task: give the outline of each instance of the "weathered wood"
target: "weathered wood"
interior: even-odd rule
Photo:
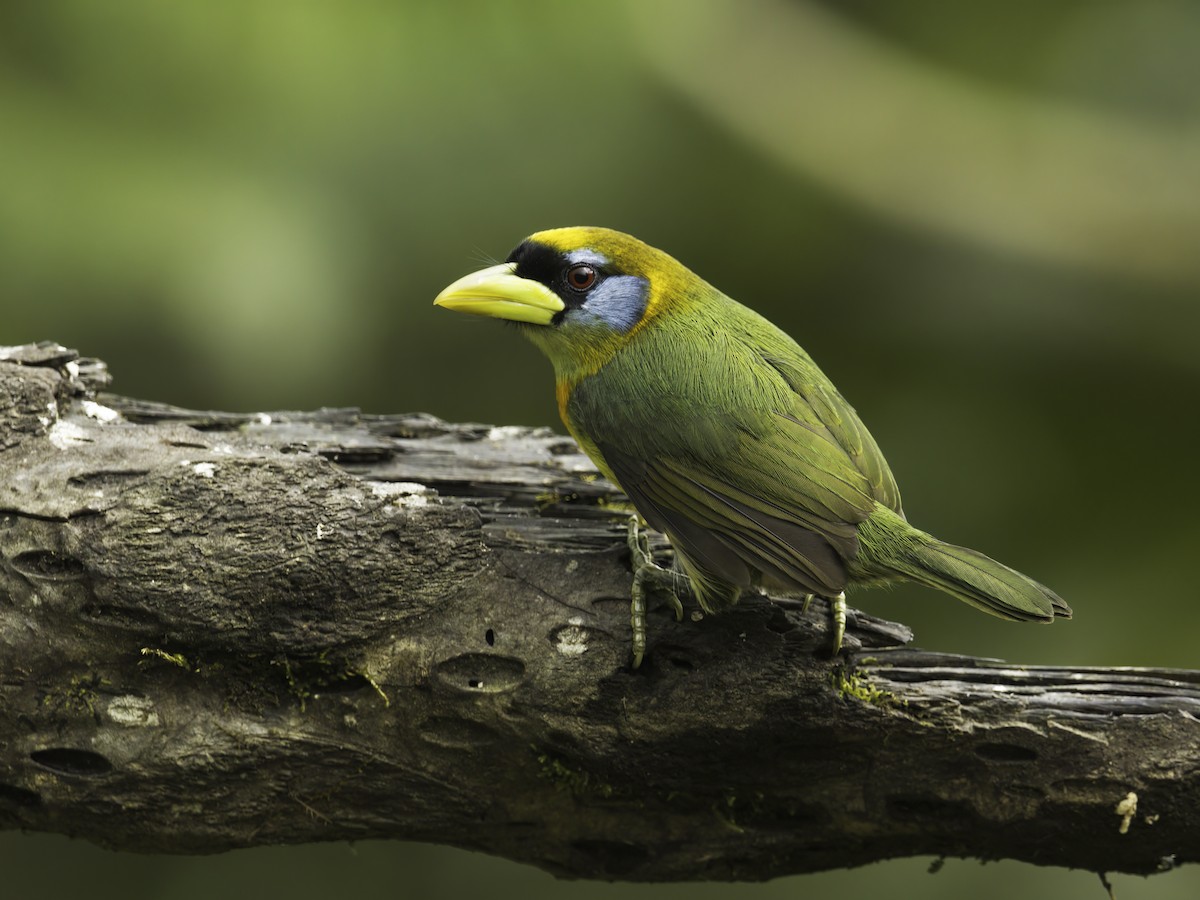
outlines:
[[[425,415],[365,416],[352,409],[254,415],[190,411],[95,393],[107,384],[105,366],[52,344],[0,350],[0,827],[62,832],[123,849],[194,853],[281,842],[396,836],[477,848],[573,876],[638,879],[761,879],[916,854],[1001,858],[1139,874],[1165,869],[1200,857],[1200,672],[1026,667],[909,649],[906,628],[852,612],[846,654],[827,659],[826,606],[751,598],[725,615],[676,624],[664,603],[650,615],[648,656],[641,670],[629,669],[627,511],[571,440],[545,430],[448,424]]]

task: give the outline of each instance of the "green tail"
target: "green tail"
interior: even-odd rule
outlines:
[[[1055,617],[1070,618],[1072,609],[1053,591],[1030,578],[974,550],[945,543],[913,528],[892,511],[877,507],[876,513],[860,526],[860,540],[871,545],[866,554],[870,568],[876,571],[886,568],[891,574],[941,590],[983,611],[1008,620],[1051,622]]]
[[[1056,617],[1070,618],[1072,612],[1069,606],[1050,589],[1014,570],[974,550],[932,540],[914,553],[915,566],[904,574],[912,580],[942,590],[979,609],[1005,619],[1020,621],[1051,621]]]

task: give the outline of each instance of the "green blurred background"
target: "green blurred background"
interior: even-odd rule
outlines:
[[[1050,584],[1074,605],[1077,619],[1048,628],[1007,626],[923,589],[870,592],[851,602],[914,625],[920,645],[1032,663],[1196,667],[1200,612],[1191,575],[1200,534],[1196,451],[1200,324],[1200,6],[1187,0],[872,4],[863,0],[457,3],[60,0],[0,5],[0,344],[53,338],[109,362],[117,392],[198,407],[248,410],[353,405],[375,412],[428,411],[451,419],[558,426],[548,365],[510,329],[434,310],[430,300],[443,285],[545,226],[605,223],[663,247],[798,338],[862,413],[898,475],[911,519],[942,537],[983,549]],[[755,886],[617,886],[557,882],[531,868],[444,848],[395,843],[259,849],[210,858],[152,858],[110,853],[56,837],[1,835],[5,895],[145,898],[226,895],[353,896],[778,897],[920,892],[925,897],[1100,896],[1094,875],[952,860],[934,877],[918,859]],[[1200,875],[1191,869],[1146,881],[1116,878],[1121,896],[1191,898],[1200,894]]]

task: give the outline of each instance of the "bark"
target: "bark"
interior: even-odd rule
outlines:
[[[756,880],[918,854],[1003,858],[1113,872],[1154,873],[1200,855],[1200,672],[1026,667],[910,649],[907,628],[852,611],[845,653],[828,658],[827,606],[752,596],[726,615],[675,622],[665,602],[649,614],[649,652],[640,670],[629,668],[627,507],[569,439],[541,429],[450,424],[425,415],[368,416],[351,409],[250,415],[182,410],[96,392],[108,383],[104,364],[50,344],[0,349],[0,827],[62,832],[118,849],[199,853],[269,843],[388,837],[440,842],[487,851],[578,878]]]

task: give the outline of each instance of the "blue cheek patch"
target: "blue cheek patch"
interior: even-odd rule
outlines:
[[[637,276],[626,275],[607,277],[589,293],[586,300],[579,309],[568,314],[581,320],[600,320],[619,333],[626,333],[635,326],[645,312],[649,293],[649,281]]]

